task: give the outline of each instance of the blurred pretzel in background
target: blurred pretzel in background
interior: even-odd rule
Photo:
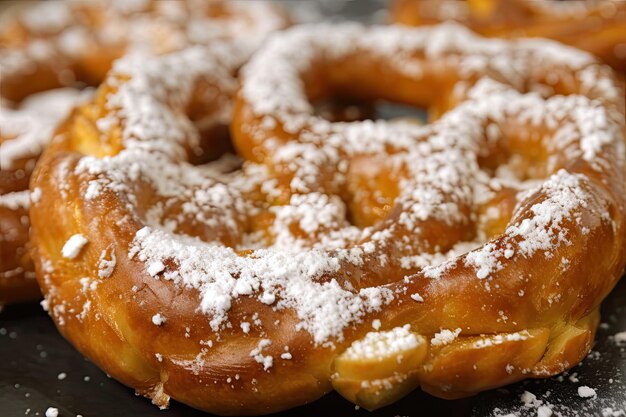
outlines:
[[[592,53],[620,72],[626,72],[626,1],[618,0],[556,1],[547,0],[392,0],[391,15],[394,22],[414,26],[430,25],[450,20],[462,23],[483,36],[512,38],[523,37],[540,37],[552,39]]]

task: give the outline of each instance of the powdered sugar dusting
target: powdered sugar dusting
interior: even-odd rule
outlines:
[[[410,324],[387,331],[373,332],[368,332],[363,339],[353,342],[351,346],[344,352],[344,356],[348,359],[358,360],[363,359],[370,359],[381,360],[416,348],[419,344],[419,339],[415,333],[410,332]]]
[[[582,398],[589,398],[596,397],[597,395],[595,390],[594,389],[587,386],[582,386],[578,387],[578,395]]]
[[[500,334],[489,337],[476,341],[473,345],[477,348],[481,348],[488,347],[501,344],[505,342],[517,341],[521,341],[526,340],[531,336],[527,331],[518,332],[509,334]]]
[[[208,245],[196,239],[171,235],[159,230],[144,228],[138,232],[130,249],[131,258],[154,264],[150,259],[175,259],[178,264],[173,275],[164,274],[165,278],[181,284],[191,285],[199,289],[202,295],[200,306],[201,310],[212,315],[211,324],[216,331],[225,322],[233,299],[261,290],[278,292],[277,308],[294,308],[302,320],[301,328],[310,331],[317,342],[322,342],[333,336],[340,335],[343,328],[366,313],[380,309],[392,296],[389,290],[378,288],[363,289],[358,294],[342,289],[335,280],[321,284],[310,279],[337,272],[340,264],[336,259],[314,250],[297,253],[266,250],[258,250],[248,257],[240,257],[232,248]]]
[[[166,319],[160,313],[156,313],[158,314],[153,315],[151,320],[154,325],[159,326],[160,326],[166,322]]]
[[[431,345],[436,346],[441,346],[449,344],[453,342],[458,336],[461,333],[462,329],[458,328],[454,330],[444,329],[434,335],[434,336],[431,340]]]
[[[626,345],[626,331],[621,332],[617,333],[613,336],[613,341],[619,345]]]
[[[17,192],[9,193],[0,195],[0,206],[8,208],[12,210],[17,210],[21,208],[27,209],[30,205],[29,191],[21,191]]]
[[[62,257],[69,259],[73,259],[77,257],[80,253],[84,246],[88,243],[88,239],[84,236],[80,234],[75,234],[69,238],[64,245],[62,249]]]
[[[545,54],[540,43],[514,43],[479,39],[454,25],[420,30],[345,25],[304,27],[275,36],[244,70],[241,93],[262,122],[249,128],[262,135],[279,125],[297,137],[285,144],[270,135],[256,137],[269,156],[265,165],[246,162],[241,169],[230,173],[223,160],[197,168],[186,162],[188,148],[193,149],[199,139],[198,126],[183,116],[200,83],[209,84],[219,91],[207,101],[222,109],[211,115],[213,122],[230,118],[230,99],[238,86],[233,74],[247,54],[227,45],[191,48],[157,58],[138,53],[118,61],[106,84],[116,88],[106,99],[106,115],[95,122],[104,142],[120,126],[124,149],[112,157],[83,156],[73,174],[85,179],[81,191],[91,205],[108,193],[124,196],[125,208],[142,222],[128,249],[128,259],[141,263],[148,277],[199,290],[199,311],[206,314],[214,332],[229,326],[250,334],[254,318],[231,324],[229,312],[240,297],[251,297],[259,308],[292,309],[299,319],[297,329],[309,332],[316,344],[342,338],[346,327],[360,323],[369,314],[383,310],[398,295],[385,286],[363,285],[373,267],[406,272],[407,280],[420,276],[442,280],[459,265],[473,270],[477,278],[489,282],[510,262],[542,252],[546,255],[572,239],[571,224],[595,203],[588,179],[571,160],[584,165],[587,170],[603,174],[624,151],[619,118],[615,118],[614,108],[602,104],[602,85],[584,90],[584,95],[558,96],[546,99],[540,87],[541,79],[523,75],[540,60],[551,59],[577,76],[584,70],[602,76],[591,57],[550,44],[551,54]],[[398,63],[398,72],[412,55],[435,59],[452,59],[447,65],[463,67],[462,80],[488,71],[502,82],[486,78],[461,88],[464,101],[429,126],[373,121],[335,124],[314,117],[301,77],[320,51],[337,60],[349,59],[355,48]],[[353,160],[384,155],[398,187],[393,213],[371,226],[358,227],[349,222],[349,205],[338,190],[347,188]],[[479,163],[487,148],[506,144],[505,129],[509,124],[553,133],[542,145],[551,157],[542,182],[496,174]],[[468,233],[468,241],[434,241],[428,234],[428,225],[435,223],[443,230],[473,230],[477,209],[505,186],[518,191],[516,210],[504,233],[487,243],[484,233]],[[134,185],[140,181],[153,195],[154,203],[140,213]],[[434,346],[450,344],[462,330],[443,329],[430,341]],[[270,344],[261,344],[250,354],[268,371],[274,359],[264,353]],[[429,300],[413,292],[411,305]],[[532,137],[518,139],[526,146],[538,146]],[[406,76],[421,77],[414,69],[423,64],[419,60]],[[104,276],[113,259],[106,256],[103,266]],[[530,91],[523,94],[515,90],[529,85]],[[437,238],[445,239],[448,233],[441,232]],[[606,206],[593,208],[606,213]]]
[[[108,246],[110,247],[102,252],[99,258],[98,263],[98,277],[102,279],[110,277],[116,267],[117,261],[115,253],[112,249],[112,246]]]
[[[250,354],[255,360],[255,361],[263,365],[263,370],[266,371],[273,366],[273,357],[270,355],[263,355],[263,350],[271,344],[271,340],[267,339],[261,339],[258,344],[257,348],[253,349]]]

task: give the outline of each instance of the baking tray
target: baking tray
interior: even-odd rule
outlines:
[[[81,415],[85,417],[134,416],[188,417],[211,416],[174,401],[168,411],[161,411],[145,399],[134,395],[133,391],[110,378],[80,354],[60,336],[51,320],[38,304],[8,306],[0,314],[0,417],[43,416],[49,407],[58,408],[60,417]],[[441,400],[417,390],[395,404],[372,413],[356,408],[337,394],[332,393],[313,403],[276,415],[281,417],[310,415],[355,416],[417,416],[474,417],[515,415],[520,416],[535,416],[549,409],[553,416],[626,416],[626,346],[621,346],[612,338],[616,333],[626,331],[626,280],[622,280],[602,305],[602,324],[598,332],[593,350],[584,361],[565,374],[544,380],[530,380],[460,400]],[[317,1],[282,1],[302,20],[358,20],[368,22],[381,22],[385,20],[386,1],[351,1],[321,0]],[[577,389],[582,386],[592,387],[597,395],[593,398],[580,398]],[[392,106],[382,110],[386,117],[397,115],[400,110]]]

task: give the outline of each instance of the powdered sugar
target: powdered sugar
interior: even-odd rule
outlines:
[[[417,302],[423,302],[424,300],[422,296],[421,298],[421,295],[417,293],[415,293],[411,295],[411,299],[412,299]]]
[[[436,346],[443,346],[452,343],[458,336],[461,333],[462,329],[458,328],[454,330],[447,329],[443,329],[439,332],[435,334],[431,341],[431,345]]]
[[[98,265],[98,277],[102,279],[110,277],[114,270],[117,262],[116,256],[111,245],[107,249],[102,252],[99,258]]]
[[[488,337],[474,342],[473,346],[476,348],[481,348],[488,347],[501,344],[505,342],[518,341],[523,341],[529,339],[530,335],[527,331],[518,332],[509,334],[500,334]]]
[[[538,250],[548,250],[568,241],[567,231],[560,227],[563,222],[572,218],[575,210],[587,205],[589,197],[582,187],[582,182],[586,178],[580,174],[571,174],[561,169],[539,187],[531,192],[532,194],[539,193],[546,195],[546,199],[530,207],[533,217],[527,218],[510,226],[506,231],[506,235],[512,237],[519,237],[523,238],[518,244],[518,251],[525,256],[530,256]]]
[[[479,250],[472,251],[465,256],[465,264],[468,266],[473,266],[476,270],[476,275],[479,279],[483,279],[489,276],[490,273],[502,269],[503,265],[499,259],[502,258],[503,252],[497,249],[494,243],[488,243]]]
[[[68,239],[64,245],[61,252],[63,257],[69,259],[75,259],[79,255],[83,248],[88,242],[88,239],[84,236],[80,234],[75,234]]]
[[[263,355],[262,353],[265,348],[269,346],[272,342],[268,339],[261,339],[258,344],[257,348],[253,349],[250,353],[250,356],[254,358],[256,362],[257,362],[263,365],[263,370],[266,371],[273,366],[273,357],[269,355]]]
[[[617,333],[613,336],[613,341],[619,345],[626,345],[626,331],[621,332]]]
[[[30,201],[35,204],[37,204],[40,200],[41,198],[42,192],[41,188],[37,187],[36,186],[30,194]]]
[[[30,206],[29,191],[21,191],[17,192],[9,193],[0,195],[0,206],[8,208],[12,210],[17,210],[21,208],[27,209]]]
[[[57,408],[53,407],[48,407],[45,412],[45,417],[57,417],[59,416],[59,412]]]
[[[146,271],[150,276],[154,277],[165,269],[165,265],[160,261],[155,261],[151,263],[147,267]]]
[[[367,333],[364,338],[352,343],[348,349],[344,352],[344,356],[348,359],[356,360],[365,359],[381,360],[398,355],[416,348],[419,344],[419,340],[415,333],[410,332],[410,325],[401,326],[388,331],[372,332]]]
[[[166,319],[160,313],[156,313],[158,314],[153,315],[151,320],[154,325],[159,326],[160,326],[166,322]]]
[[[542,405],[537,408],[537,417],[550,417],[554,414],[553,413],[552,409],[548,406]]]
[[[582,386],[578,387],[578,395],[582,398],[589,398],[596,397],[597,395],[595,390],[594,389],[587,386]]]
[[[178,264],[171,275],[165,273],[164,277],[178,283],[197,287],[201,293],[200,310],[212,315],[211,324],[216,331],[225,321],[233,299],[243,296],[240,292],[244,285],[251,290],[242,291],[244,296],[262,288],[266,291],[274,290],[280,294],[277,301],[277,308],[295,308],[301,320],[301,327],[311,332],[317,342],[322,342],[333,336],[340,336],[343,328],[367,312],[378,310],[391,296],[390,292],[381,288],[365,289],[356,294],[341,288],[336,281],[317,283],[309,277],[313,278],[337,271],[340,265],[339,260],[314,250],[294,253],[267,250],[258,250],[250,257],[240,257],[231,248],[204,244],[199,240],[181,236],[172,236],[162,231],[145,228],[137,233],[130,251],[130,259],[138,259],[152,265],[160,259],[175,259]]]

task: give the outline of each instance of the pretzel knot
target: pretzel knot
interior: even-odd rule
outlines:
[[[371,410],[394,401],[417,386],[444,398],[460,397],[525,378],[550,376],[577,364],[589,351],[598,321],[598,305],[619,278],[624,266],[624,88],[611,72],[589,55],[548,41],[487,41],[453,24],[421,29],[343,24],[298,27],[273,36],[243,69],[232,116],[233,141],[244,164],[227,157],[202,166],[187,163],[208,121],[224,110],[237,87],[230,53],[220,48],[193,48],[164,57],[129,57],[119,61],[93,101],[79,108],[65,124],[39,164],[32,184],[43,189],[40,201],[31,208],[36,265],[50,311],[66,338],[108,373],[163,406],[172,398],[217,414],[265,413],[307,403],[333,388],[350,400]],[[394,101],[427,108],[433,119],[427,126],[395,121],[329,122],[315,115],[311,101],[331,94]],[[51,211],[61,224],[47,224]]]

